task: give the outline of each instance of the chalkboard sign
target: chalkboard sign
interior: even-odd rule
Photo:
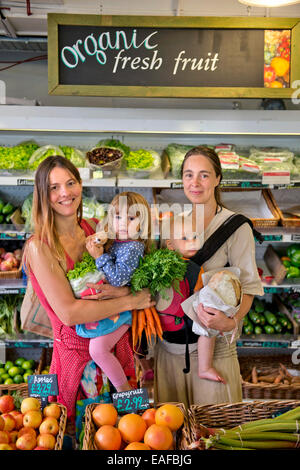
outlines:
[[[115,407],[119,413],[133,413],[139,410],[144,410],[150,407],[148,393],[147,389],[143,388],[135,389],[129,391],[114,393],[112,395],[113,403]]]
[[[48,396],[57,396],[59,392],[58,387],[57,374],[42,374],[40,375],[31,375],[27,377],[28,391],[28,395],[32,397],[37,397],[41,399],[42,405],[42,409],[48,402]]]
[[[49,94],[106,96],[223,97],[290,97],[292,93],[290,77],[294,80],[300,79],[300,58],[292,53],[300,36],[299,19],[289,18],[250,18],[156,17],[142,17],[48,14],[48,56]],[[270,30],[287,31],[288,38],[282,47],[275,46],[275,52],[284,48],[284,58],[285,75],[283,76],[282,62],[275,64],[279,78],[275,80],[269,63],[273,52],[266,48],[266,33]]]

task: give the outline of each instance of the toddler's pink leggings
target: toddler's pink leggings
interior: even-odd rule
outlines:
[[[114,386],[116,388],[124,384],[128,380],[124,372],[122,367],[112,351],[112,349],[114,346],[125,333],[128,329],[130,325],[124,324],[117,329],[113,332],[106,335],[90,339],[89,349],[90,355],[94,361],[102,370],[107,376]]]

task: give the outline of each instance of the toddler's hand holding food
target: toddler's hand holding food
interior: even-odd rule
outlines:
[[[105,242],[101,242],[97,236],[96,237],[97,234],[87,237],[86,242],[86,248],[90,255],[95,259],[102,255],[104,251],[104,247],[103,246]]]

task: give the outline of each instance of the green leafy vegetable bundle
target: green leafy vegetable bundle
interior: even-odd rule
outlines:
[[[83,256],[81,261],[76,262],[73,269],[68,271],[67,276],[68,280],[76,279],[86,275],[88,273],[97,270],[95,262],[95,260],[88,252],[84,252]]]
[[[179,282],[183,280],[185,275],[187,266],[180,253],[163,248],[155,250],[153,250],[142,259],[139,266],[134,273],[131,279],[131,289],[133,293],[147,287],[153,296],[167,288],[173,287],[178,293],[179,289]]]
[[[152,167],[154,163],[154,159],[150,151],[144,149],[140,149],[135,151],[130,151],[129,156],[125,157],[127,164],[127,169],[147,169]]]
[[[73,291],[75,297],[80,298],[85,295],[87,288],[87,282],[93,283],[97,283],[105,277],[103,272],[97,270],[94,258],[86,251],[83,256],[81,261],[76,262],[73,269],[68,271],[67,276]]]
[[[22,169],[27,169],[29,164],[29,160],[34,152],[38,149],[38,145],[33,142],[25,142],[27,143],[20,144],[13,147],[0,147],[0,169],[13,169],[17,170]]]

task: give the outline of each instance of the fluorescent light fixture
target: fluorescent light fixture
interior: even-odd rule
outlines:
[[[298,3],[300,3],[300,0],[238,0],[239,2],[248,6],[259,7],[268,7],[266,8],[279,7],[286,6]]]

